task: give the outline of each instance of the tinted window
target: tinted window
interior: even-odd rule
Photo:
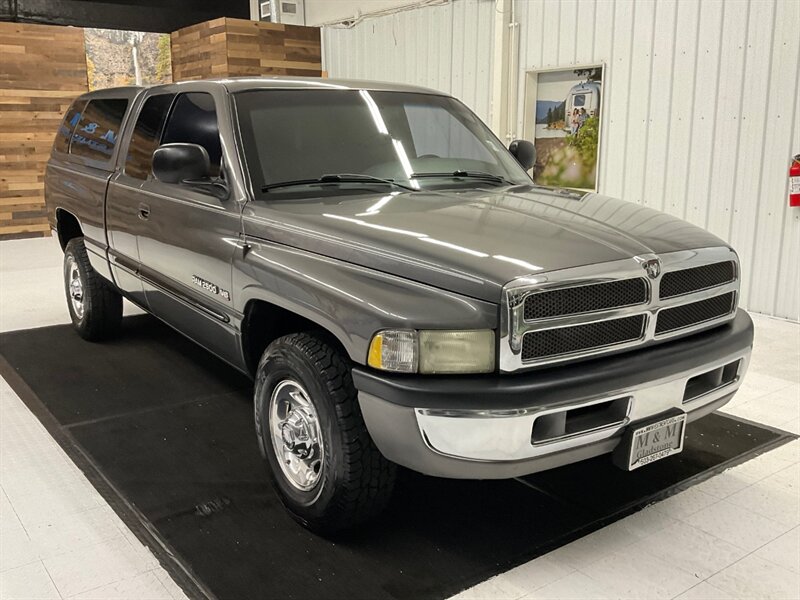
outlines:
[[[108,161],[112,155],[118,136],[122,119],[127,108],[128,99],[97,99],[90,100],[74,130],[69,152],[71,154],[102,161]]]
[[[452,98],[438,95],[398,92],[335,90],[257,90],[237,93],[235,99],[245,153],[255,189],[271,183],[317,178],[325,174],[367,174],[421,187],[474,186],[477,180],[458,180],[451,175],[458,170],[487,172],[516,183],[531,182],[517,162],[484,124],[479,121],[464,105]],[[329,193],[336,186],[309,188],[308,194]],[[302,192],[298,187],[275,189],[271,194]],[[362,186],[367,193],[373,188]]]
[[[152,155],[159,144],[163,128],[170,105],[175,94],[165,94],[151,97],[146,100],[138,116],[129,146],[124,169],[127,175],[140,179],[147,179],[151,172],[152,166]]]
[[[580,107],[584,106],[585,104],[585,96],[584,94],[580,94],[578,95],[574,95],[573,98],[573,106]]]
[[[489,151],[463,123],[457,119],[455,115],[442,107],[433,107],[424,103],[407,103],[404,107],[414,145],[415,155],[419,157],[431,156],[440,157],[450,157],[492,162],[492,157]]]
[[[179,95],[174,104],[162,138],[162,143],[193,143],[203,146],[208,153],[211,165],[211,175],[219,175],[221,156],[221,147],[218,124],[214,101],[211,95],[206,93],[187,93]]]
[[[76,100],[69,108],[57,132],[54,144],[54,148],[60,152],[68,153],[70,138],[75,127],[80,120],[82,111],[86,104],[86,101],[82,101]]]

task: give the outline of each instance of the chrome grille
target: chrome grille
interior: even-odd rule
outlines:
[[[526,321],[584,313],[647,303],[649,286],[645,278],[635,278],[574,287],[570,287],[531,293],[525,298],[523,317]]]
[[[667,299],[723,285],[734,281],[736,274],[734,261],[725,261],[696,267],[669,272],[663,275],[660,286],[660,299]]]
[[[710,321],[729,314],[735,309],[735,293],[731,292],[722,295],[662,310],[658,314],[655,335],[659,335]]]
[[[524,335],[522,347],[522,357],[524,361],[533,359],[571,354],[588,350],[601,348],[639,339],[643,336],[646,318],[643,314],[607,321],[602,321],[575,326],[529,332]]]
[[[739,284],[739,265],[737,256],[729,247],[720,247],[673,252],[661,255],[647,254],[612,262],[536,274],[514,280],[504,287],[500,332],[499,367],[504,372],[595,356],[687,335],[728,321],[735,315]],[[660,269],[652,269],[654,263],[660,263]]]

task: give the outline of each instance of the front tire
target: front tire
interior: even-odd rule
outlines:
[[[255,422],[260,449],[270,465],[271,481],[286,509],[296,521],[315,532],[328,534],[352,527],[373,517],[383,510],[391,494],[397,467],[382,456],[369,435],[361,415],[347,357],[319,336],[306,333],[286,335],[274,341],[265,351],[258,367],[255,390]]]
[[[64,257],[64,277],[66,297],[70,316],[74,327],[80,336],[89,341],[99,341],[109,339],[117,335],[121,327],[122,313],[122,296],[92,268],[82,237],[70,239],[66,246]]]

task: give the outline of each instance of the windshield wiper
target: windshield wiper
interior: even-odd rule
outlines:
[[[437,177],[457,177],[481,179],[511,185],[514,183],[501,176],[481,171],[457,170],[453,172],[448,172],[414,173],[409,177],[414,178]]]
[[[333,183],[380,183],[400,188],[411,191],[418,191],[413,188],[399,183],[391,179],[387,179],[365,174],[359,174],[344,173],[340,174],[324,174],[318,178],[286,181],[273,183],[262,186],[261,191],[266,192],[277,188],[306,185],[311,185]]]

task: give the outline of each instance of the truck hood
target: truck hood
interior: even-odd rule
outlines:
[[[296,200],[248,202],[242,214],[245,234],[312,252],[492,302],[500,301],[502,286],[515,278],[568,268],[629,258],[638,255],[727,245],[719,238],[684,221],[640,205],[592,193],[585,194],[532,186],[518,186],[504,189],[398,192],[382,195],[355,195]]]

